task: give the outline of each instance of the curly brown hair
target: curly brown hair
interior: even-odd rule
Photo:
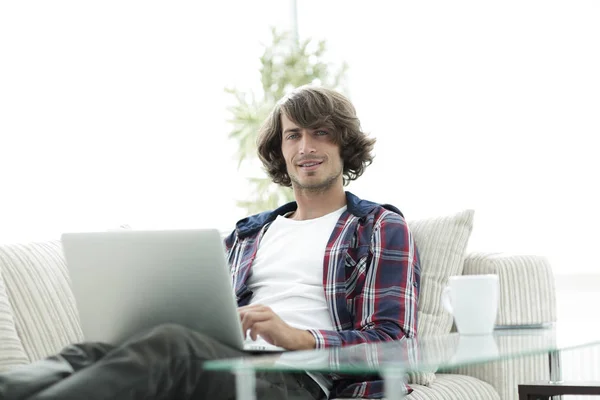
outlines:
[[[343,164],[343,181],[345,185],[361,176],[367,166],[371,164],[373,160],[372,152],[376,139],[368,137],[362,130],[353,105],[345,96],[333,90],[321,87],[309,86],[302,86],[281,99],[272,110],[260,129],[257,142],[259,157],[273,182],[287,187],[291,187],[291,181],[287,171],[286,163],[282,153],[282,129],[281,118],[282,112],[298,126],[306,129],[327,128],[333,132],[333,139],[340,149],[340,154]]]

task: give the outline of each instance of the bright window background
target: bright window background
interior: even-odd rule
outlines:
[[[327,39],[332,62],[349,62],[349,91],[365,129],[378,139],[375,163],[349,189],[364,198],[397,205],[410,220],[448,214],[468,208],[475,209],[475,226],[469,250],[545,254],[559,273],[595,272],[598,266],[596,251],[600,223],[597,144],[600,122],[600,3],[591,1],[413,2],[386,2],[298,0],[299,36]],[[234,158],[235,144],[228,140],[225,86],[257,87],[260,46],[269,39],[269,26],[291,27],[290,1],[208,2],[105,1],[96,3],[69,1],[0,2],[0,242],[50,239],[65,231],[107,229],[127,224],[135,228],[217,227],[226,231],[245,213],[234,205],[248,190]]]

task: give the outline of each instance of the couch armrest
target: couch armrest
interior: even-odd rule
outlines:
[[[498,393],[501,400],[519,400],[518,385],[549,379],[549,363],[547,355],[536,355],[506,360],[477,365],[465,366],[447,371],[450,373],[470,376],[481,380],[491,385]]]
[[[467,255],[463,275],[484,274],[495,274],[499,276],[500,286],[500,298],[498,315],[496,326],[522,326],[527,325],[538,326],[556,322],[556,296],[554,279],[548,259],[539,256],[513,255],[498,253],[476,253]],[[477,365],[465,366],[447,372],[472,376],[490,384],[496,389],[503,400],[518,400],[517,384],[525,383],[549,378],[549,364],[547,355],[532,356]],[[499,338],[499,348],[503,345],[502,338]]]
[[[555,285],[551,267],[547,259],[539,256],[525,255],[510,255],[498,253],[473,253],[466,256],[463,275],[486,274],[495,274],[499,276],[500,286],[500,298],[498,314],[496,325],[503,326],[541,325],[556,322],[556,298]]]

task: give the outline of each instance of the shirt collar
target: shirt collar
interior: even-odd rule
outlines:
[[[262,212],[262,213],[247,217],[237,222],[236,227],[238,237],[243,238],[252,235],[274,220],[280,215],[284,215],[297,209],[297,203],[293,201],[271,211]],[[367,216],[373,209],[383,206],[382,205],[359,198],[350,192],[346,191],[347,210],[345,211],[360,218]],[[385,203],[384,207],[401,215],[403,214],[395,207]]]

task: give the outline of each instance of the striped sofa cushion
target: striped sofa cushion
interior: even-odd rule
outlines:
[[[413,392],[406,397],[406,400],[501,400],[500,396],[491,385],[483,381],[473,377],[463,375],[445,374],[438,374],[437,379],[428,386],[418,385],[411,385]],[[336,399],[339,400],[352,400],[350,399]],[[351,399],[355,400],[361,399]]]
[[[407,400],[452,400],[456,399],[465,400],[500,400],[500,396],[491,385],[479,379],[464,375],[444,374],[437,374],[436,380],[430,386],[412,385],[413,392],[407,396]]]
[[[0,247],[0,264],[11,306],[14,312],[15,325],[26,353],[30,361],[35,361],[56,353],[67,344],[80,341],[83,337],[65,263],[62,252],[62,247],[59,241],[9,245]]]
[[[2,273],[3,267],[0,259],[0,372],[10,369],[16,366],[27,364],[29,360],[26,354],[21,341],[18,336],[15,325],[12,308],[9,301]]]
[[[408,224],[413,235],[420,254],[421,268],[421,289],[419,294],[417,335],[421,338],[446,334],[452,330],[453,317],[441,306],[441,294],[446,285],[450,276],[462,274],[468,241],[472,232],[474,212],[473,210],[466,210],[453,215],[413,221],[409,221]],[[435,378],[434,371],[411,373],[409,379],[409,384],[430,385]]]

